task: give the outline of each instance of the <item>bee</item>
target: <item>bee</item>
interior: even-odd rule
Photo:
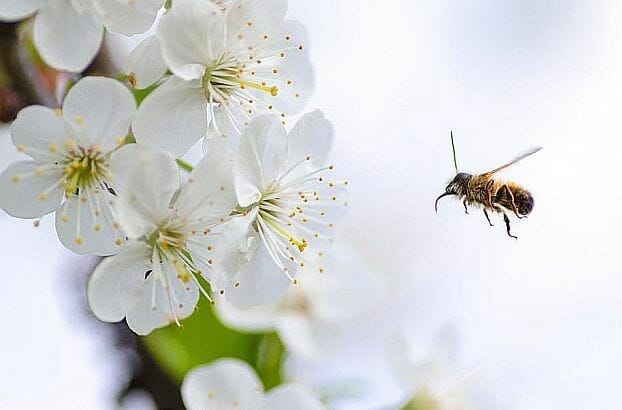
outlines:
[[[488,172],[476,175],[458,171],[453,135],[451,131],[450,136],[452,145],[453,157],[456,174],[446,187],[445,192],[438,197],[435,202],[435,211],[438,211],[438,201],[445,196],[455,195],[462,200],[467,215],[469,205],[478,205],[482,206],[484,214],[490,226],[494,226],[490,219],[488,211],[495,212],[502,214],[508,236],[517,240],[517,236],[511,234],[508,213],[512,213],[519,219],[525,218],[534,208],[534,199],[531,193],[523,187],[511,181],[502,181],[492,178],[495,174],[538,152],[542,147],[533,148],[509,162]]]

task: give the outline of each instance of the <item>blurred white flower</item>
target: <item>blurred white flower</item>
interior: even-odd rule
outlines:
[[[207,135],[228,138],[234,144],[244,127],[256,114],[274,112],[284,124],[288,115],[300,111],[309,96],[313,84],[312,71],[306,53],[306,32],[299,23],[285,19],[287,0],[236,0],[220,5],[207,1],[175,0],[171,9],[163,16],[157,31],[158,44],[154,39],[145,40],[130,57],[126,70],[137,87],[145,87],[162,76],[167,67],[174,75],[149,95],[141,106],[132,127],[138,141],[158,146],[177,156],[183,155],[193,144]]]
[[[123,185],[118,189],[119,197],[115,203],[119,221],[130,240],[121,249],[118,255],[105,259],[95,270],[89,281],[87,293],[89,304],[95,316],[104,321],[117,322],[125,317],[130,328],[138,334],[146,334],[157,328],[173,323],[181,326],[179,321],[192,313],[197,303],[200,291],[209,299],[210,297],[199,282],[200,275],[209,281],[211,266],[216,260],[212,254],[216,235],[213,230],[224,222],[235,205],[235,197],[231,184],[231,165],[228,160],[208,156],[199,163],[188,177],[188,181],[180,187],[179,169],[171,156],[132,143],[122,154],[134,161],[134,168],[129,172]]]
[[[284,384],[264,393],[264,388],[255,371],[245,362],[235,359],[221,359],[206,365],[200,366],[190,371],[186,376],[181,387],[183,401],[188,410],[222,410],[233,409],[276,410],[309,410],[324,409],[323,405],[310,389],[301,384]]]
[[[437,334],[433,344],[427,349],[421,349],[403,333],[395,333],[389,340],[387,346],[388,359],[400,384],[406,391],[406,397],[400,407],[406,410],[461,410],[474,409],[468,379],[473,371],[467,373],[460,371],[457,361],[457,340],[453,330],[448,328]]]
[[[0,21],[18,21],[34,14],[34,42],[40,54],[47,64],[56,69],[75,72],[81,71],[90,63],[97,53],[103,40],[104,27],[113,32],[130,36],[147,31],[154,22],[158,11],[162,6],[165,0],[0,0]]]
[[[117,173],[110,163],[111,154],[124,142],[136,105],[132,94],[118,81],[101,77],[86,77],[77,83],[66,96],[62,110],[54,110],[41,106],[29,106],[20,112],[12,127],[11,136],[17,150],[30,156],[32,160],[16,162],[5,170],[0,177],[0,206],[10,215],[21,218],[37,218],[56,211],[56,228],[61,242],[68,248],[80,254],[110,255],[117,252],[125,237],[118,225],[110,203],[114,198],[115,188],[122,173]],[[125,163],[117,162],[118,167],[126,167]]]
[[[224,300],[216,304],[216,310],[223,322],[232,327],[246,331],[259,331],[264,332],[276,330],[289,352],[308,360],[316,360],[327,356],[340,347],[341,331],[345,323],[354,320],[362,315],[379,301],[381,286],[379,280],[363,266],[361,255],[339,246],[330,265],[330,274],[318,272],[317,267],[312,263],[297,275],[298,285],[290,287],[284,296],[270,304],[252,307],[248,309],[239,309]]]
[[[306,265],[306,261],[320,259],[332,239],[335,221],[340,218],[348,205],[344,199],[346,182],[327,181],[325,175],[334,167],[324,165],[331,149],[334,136],[332,124],[318,110],[302,117],[288,135],[277,115],[264,115],[253,120],[244,131],[240,144],[234,156],[234,182],[238,205],[235,229],[230,229],[222,233],[227,243],[236,244],[242,249],[247,249],[242,265],[231,289],[227,294],[227,299],[239,307],[245,307],[272,302],[281,296],[294,281],[295,272]],[[325,268],[318,261],[317,272],[324,272]]]

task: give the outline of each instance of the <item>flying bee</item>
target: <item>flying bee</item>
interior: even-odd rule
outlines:
[[[511,234],[508,213],[512,213],[519,219],[525,218],[532,210],[534,206],[534,198],[529,191],[516,183],[497,180],[493,178],[496,173],[507,168],[542,149],[542,147],[531,149],[513,160],[495,169],[478,175],[474,175],[458,171],[455,148],[453,138],[453,132],[450,133],[456,175],[448,184],[444,193],[435,200],[435,211],[437,211],[438,200],[446,196],[455,195],[462,200],[467,215],[469,205],[478,205],[482,206],[484,214],[490,226],[493,226],[487,211],[502,213],[508,236],[517,239],[517,237]]]

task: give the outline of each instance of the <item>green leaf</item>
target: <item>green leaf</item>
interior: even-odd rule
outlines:
[[[136,101],[139,106],[147,96],[157,88],[160,84],[156,82],[156,83],[146,88],[142,89],[130,88],[133,93]]]
[[[219,358],[228,357],[239,358],[253,365],[257,362],[258,351],[262,336],[255,334],[246,334],[227,328],[215,317],[210,303],[202,296],[199,306],[199,310],[183,322],[183,328],[172,326],[156,330],[142,339],[149,350],[165,371],[171,375],[173,379],[181,383],[186,373],[196,366],[210,362]]]
[[[256,364],[254,366],[263,382],[266,390],[268,390],[282,383],[281,365],[285,354],[285,349],[280,339],[276,333],[271,333],[263,335],[260,344]]]
[[[172,326],[156,330],[141,339],[152,355],[164,370],[176,381],[180,384],[187,372],[197,366],[208,363],[217,359],[226,357],[237,358],[245,361],[255,368],[267,389],[271,388],[282,383],[281,370],[281,364],[285,351],[282,343],[275,333],[263,334],[244,333],[229,328],[223,325],[214,314],[212,305],[204,298],[200,299],[198,311],[183,321],[183,328]]]

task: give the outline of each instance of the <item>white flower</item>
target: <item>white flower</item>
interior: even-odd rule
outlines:
[[[344,198],[346,182],[327,181],[325,174],[334,168],[324,164],[334,141],[332,124],[318,110],[302,117],[288,136],[277,115],[264,115],[253,120],[244,131],[240,144],[234,156],[234,182],[238,203],[236,223],[223,233],[223,239],[231,243],[236,243],[236,234],[241,248],[247,252],[239,252],[245,261],[240,268],[238,275],[232,279],[231,291],[226,293],[228,300],[240,307],[269,303],[280,297],[294,280],[297,269],[305,266],[307,260],[314,260],[322,255],[332,239],[335,223],[346,209],[347,203]],[[319,264],[317,271],[324,272],[326,268]]]
[[[162,60],[174,75],[147,97],[141,106],[132,127],[138,141],[163,148],[176,156],[182,155],[209,130],[211,136],[229,137],[235,141],[246,124],[257,114],[272,112],[278,114],[284,123],[288,115],[300,111],[309,96],[313,81],[311,68],[306,53],[306,32],[299,23],[285,19],[287,0],[235,0],[220,6],[209,1],[175,0],[171,9],[163,16],[157,31],[159,45],[147,39],[130,58],[127,69],[137,86],[144,87],[164,74]],[[157,63],[149,66],[148,61]]]
[[[18,151],[30,156],[31,160],[18,162],[8,167],[0,177],[0,206],[12,216],[23,218],[37,218],[56,211],[56,229],[61,242],[70,249],[81,254],[109,255],[117,252],[125,236],[119,229],[114,213],[110,207],[118,181],[110,161],[111,155],[125,139],[136,107],[132,94],[120,83],[114,80],[100,77],[86,77],[77,83],[66,96],[62,110],[54,110],[41,106],[30,106],[20,112],[12,127],[12,139]],[[124,163],[118,161],[118,167],[126,167]]]
[[[380,286],[378,281],[362,264],[360,255],[338,247],[334,261],[330,265],[330,274],[319,273],[313,263],[297,275],[298,285],[290,287],[284,296],[271,304],[252,307],[248,309],[237,309],[225,300],[220,301],[216,305],[216,310],[222,320],[226,324],[245,331],[260,331],[264,332],[276,330],[289,351],[308,360],[314,360],[324,357],[333,352],[339,347],[341,331],[345,323],[359,317],[375,304],[378,300]]]
[[[92,60],[100,48],[103,38],[103,28],[105,27],[111,31],[126,35],[132,35],[145,32],[154,23],[157,12],[163,6],[164,0],[0,0],[0,20],[9,21],[18,21],[35,13],[34,32],[34,39],[36,47],[46,63],[57,69],[76,72],[82,71]]]
[[[209,299],[199,280],[200,275],[210,280],[211,265],[216,262],[215,250],[219,246],[215,240],[214,229],[224,222],[236,203],[231,183],[231,166],[229,161],[209,156],[203,159],[190,174],[187,182],[180,187],[179,169],[172,157],[136,144],[130,144],[122,155],[132,159],[135,164],[118,190],[119,197],[115,204],[119,222],[131,240],[121,248],[118,255],[105,259],[95,270],[89,281],[87,293],[89,305],[96,317],[103,321],[112,322],[120,321],[125,317],[130,328],[138,334],[146,334],[157,328],[175,322],[180,327],[180,320],[190,315],[196,306],[200,291]]]
[[[474,408],[472,404],[468,383],[468,378],[472,372],[466,373],[459,371],[456,352],[456,339],[450,328],[437,334],[433,344],[427,349],[422,349],[403,333],[394,333],[387,346],[388,358],[398,380],[407,392],[406,397],[401,408],[408,410],[426,409],[435,410],[465,410]]]
[[[235,359],[221,359],[206,365],[200,366],[190,371],[186,376],[181,387],[181,392],[184,404],[188,410],[234,410],[241,409],[264,410],[310,410],[323,409],[324,407],[312,391],[303,385],[290,383],[279,386],[271,390],[266,394],[263,386],[254,370],[245,362]]]

